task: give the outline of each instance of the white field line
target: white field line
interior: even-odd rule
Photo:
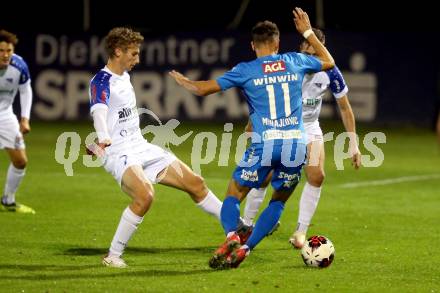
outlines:
[[[429,180],[434,179],[438,179],[440,178],[440,174],[431,174],[429,175],[405,176],[387,179],[379,180],[365,181],[349,183],[342,184],[338,185],[338,187],[345,188],[354,188],[361,187],[378,186],[387,185],[405,182],[418,181]]]
[[[430,180],[435,179],[440,179],[440,174],[430,174],[428,175],[407,176],[378,180],[364,181],[348,183],[335,185],[329,184],[340,188],[348,188],[346,189],[362,187],[379,186],[401,183],[405,182],[418,181]],[[204,177],[208,184],[208,186],[210,181],[219,182],[225,182],[226,185],[232,176],[233,175],[229,175],[223,178],[219,177]],[[61,171],[62,172],[47,172],[38,174],[37,176],[60,177],[68,177],[65,173]],[[86,174],[78,173],[74,173],[73,177],[88,178],[95,177],[99,177],[103,174],[96,174],[92,173]]]

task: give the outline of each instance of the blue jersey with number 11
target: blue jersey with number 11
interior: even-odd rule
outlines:
[[[241,89],[245,95],[249,108],[250,119],[253,127],[253,132],[260,135],[262,143],[269,140],[273,140],[275,144],[280,144],[286,141],[298,143],[306,143],[302,119],[302,84],[305,73],[317,72],[321,71],[322,66],[320,61],[316,57],[294,52],[270,55],[258,58],[252,61],[240,63],[232,69],[217,79],[217,81],[223,91],[233,87],[237,87]]]

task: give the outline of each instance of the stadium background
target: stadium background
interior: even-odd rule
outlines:
[[[127,1],[116,6],[102,1],[64,1],[62,7],[43,1],[26,3],[27,9],[33,13],[25,21],[15,18],[20,6],[9,1],[5,7],[11,6],[0,20],[0,26],[17,33],[21,41],[15,50],[29,63],[32,76],[35,96],[33,108],[33,119],[46,120],[77,120],[88,119],[87,102],[87,88],[90,77],[102,67],[106,60],[102,39],[111,27],[127,25],[140,30],[146,38],[140,62],[133,72],[133,80],[140,106],[150,108],[162,119],[176,118],[197,120],[222,121],[245,120],[247,108],[239,92],[235,90],[205,98],[197,98],[182,91],[167,75],[167,70],[178,69],[200,79],[212,78],[240,62],[254,57],[249,45],[249,31],[257,21],[268,19],[277,23],[281,31],[281,51],[295,50],[301,38],[296,32],[292,21],[291,10],[293,5],[302,7],[309,12],[312,24],[325,29],[327,36],[327,45],[344,75],[351,90],[349,96],[358,121],[391,125],[412,124],[432,128],[438,105],[440,88],[439,57],[440,46],[436,39],[440,35],[434,13],[427,1],[418,2],[417,10],[408,5],[382,7],[379,1],[358,2],[352,1],[276,1],[267,9],[267,3],[259,1],[233,1],[214,4],[191,2],[159,2],[144,8],[138,1]],[[323,107],[322,118],[335,118],[337,114],[332,97],[327,96]],[[171,13],[170,9],[179,13]]]

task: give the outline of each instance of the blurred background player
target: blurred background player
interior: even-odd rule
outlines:
[[[440,110],[439,108],[438,113],[436,121],[436,129],[437,137],[439,145],[440,145]]]
[[[23,134],[30,132],[30,127],[29,122],[32,100],[32,93],[30,75],[28,67],[25,61],[21,57],[14,53],[18,40],[16,35],[4,30],[0,30],[0,149],[5,149],[10,159],[10,163],[7,174],[3,195],[1,201],[1,206],[3,210],[21,213],[36,213],[33,209],[20,203],[16,202],[15,195],[20,184],[25,175],[25,171],[28,159],[26,154]],[[17,94],[17,90],[20,94],[21,117],[19,122],[13,111],[13,102]]]
[[[438,143],[440,146],[440,109],[437,116],[437,121],[436,125],[437,137]]]
[[[93,77],[90,84],[90,109],[98,139],[98,143],[88,147],[90,151],[104,160],[104,167],[119,183],[123,191],[132,198],[131,204],[124,210],[110,247],[109,252],[103,259],[103,265],[120,268],[128,266],[121,257],[128,242],[152,204],[154,193],[153,183],[159,183],[173,187],[187,192],[196,204],[206,212],[220,218],[221,201],[208,189],[202,178],[194,173],[191,169],[172,154],[155,145],[149,143],[143,138],[140,129],[135,93],[128,73],[139,61],[139,53],[143,38],[141,34],[126,28],[113,28],[106,37],[106,47],[109,58],[106,66]]]
[[[298,221],[296,230],[288,241],[296,248],[301,248],[304,244],[308,227],[315,212],[318,204],[325,175],[324,169],[325,155],[323,133],[318,120],[321,109],[322,99],[327,89],[330,89],[337,102],[345,129],[349,134],[350,139],[349,150],[352,157],[352,164],[357,171],[361,164],[361,156],[356,139],[355,119],[347,96],[348,88],[339,69],[336,66],[329,70],[311,74],[307,74],[304,78],[302,87],[303,103],[303,115],[304,125],[308,140],[307,150],[308,164],[304,167],[307,178],[307,181],[302,192],[299,207]],[[252,189],[249,193],[247,197],[243,220],[245,225],[249,226],[253,226],[253,221],[265,196],[267,186],[269,181],[266,181],[261,189]],[[300,45],[300,52],[311,55],[316,55],[316,51],[306,39]],[[318,39],[325,45],[325,35],[321,30],[313,28],[313,30]],[[249,122],[245,132],[251,132],[252,128]]]
[[[253,61],[240,63],[216,80],[200,81],[192,81],[178,72],[172,71],[171,76],[181,85],[196,95],[204,96],[234,87],[238,87],[244,91],[249,107],[250,119],[254,129],[252,143],[246,151],[243,159],[233,173],[221,211],[221,220],[227,239],[215,252],[209,263],[212,268],[221,268],[238,267],[250,252],[270,231],[280,218],[285,203],[299,182],[301,168],[305,160],[306,150],[306,140],[302,120],[302,110],[301,87],[305,73],[326,70],[334,66],[333,58],[313,33],[307,14],[298,7],[293,11],[296,28],[310,43],[315,48],[318,58],[294,52],[279,55],[279,31],[277,25],[268,21],[258,23],[252,30],[252,48],[258,57]],[[273,169],[274,175],[271,180],[274,191],[269,205],[261,214],[248,240],[243,244],[237,232],[240,213],[240,202],[244,199],[251,188],[259,188]]]

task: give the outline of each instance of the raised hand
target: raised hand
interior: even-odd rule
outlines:
[[[312,28],[311,27],[311,26],[309,18],[306,12],[305,12],[300,8],[296,7],[293,11],[294,18],[294,22],[297,30],[300,34],[302,34],[306,31]]]

